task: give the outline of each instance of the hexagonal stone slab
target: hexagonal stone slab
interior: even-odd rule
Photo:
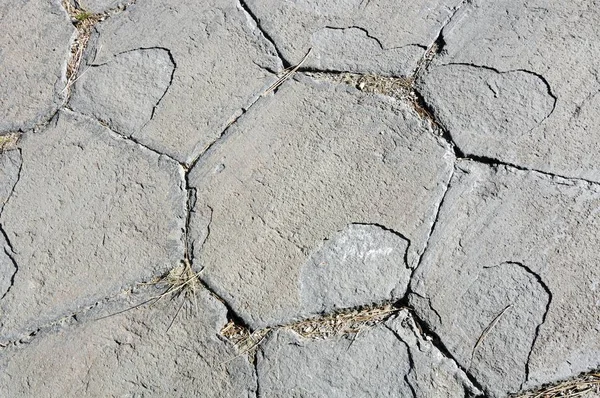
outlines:
[[[467,154],[498,159],[503,162],[567,177],[579,178],[600,182],[600,138],[595,128],[600,122],[600,84],[598,64],[593,55],[600,52],[600,42],[589,38],[600,36],[600,9],[592,0],[574,3],[536,1],[532,2],[508,1],[489,2],[477,0],[465,3],[442,33],[445,44],[442,54],[434,60],[434,65],[418,84],[419,89],[461,150]]]
[[[91,38],[95,51],[89,51],[88,64],[99,65],[96,75],[78,84],[88,87],[87,102],[76,105],[78,110],[87,114],[96,114],[101,104],[107,103],[104,116],[116,130],[120,126],[130,130],[120,132],[149,147],[188,164],[219,136],[229,123],[242,113],[242,109],[249,107],[275,79],[273,72],[281,67],[273,47],[262,35],[247,14],[232,1],[220,0],[173,4],[157,0],[136,3],[123,12],[108,19],[97,26],[98,35]],[[140,63],[122,58],[125,53],[143,53],[144,49],[151,58]],[[118,98],[111,98],[111,89],[121,81],[128,82],[127,90]],[[161,49],[170,53],[174,67],[172,77],[167,69],[168,63],[160,53]],[[137,66],[131,71],[126,67],[132,62]],[[169,78],[168,86],[163,90],[165,77]],[[155,108],[149,114],[149,103]],[[152,89],[146,92],[149,81]]]
[[[181,166],[138,145],[120,138],[96,122],[68,112],[62,112],[55,124],[41,133],[27,135],[21,140],[22,165],[21,176],[0,217],[0,221],[13,248],[18,270],[11,290],[0,303],[2,311],[0,334],[3,338],[15,338],[25,330],[42,324],[113,293],[126,285],[148,279],[176,265],[184,256],[183,232],[186,215],[186,194]]]
[[[37,336],[30,344],[5,349],[0,360],[0,389],[8,396],[44,396],[51,392],[53,396],[180,396],[243,397],[254,396],[257,384],[254,372],[245,355],[240,355],[227,343],[217,337],[218,332],[226,323],[226,310],[223,305],[204,291],[200,291],[196,305],[182,311],[169,328],[179,305],[176,301],[163,300],[154,305],[140,308],[97,321],[93,320]]]
[[[15,2],[4,2],[0,7],[0,90],[0,132],[29,129],[49,116],[58,109],[62,100],[62,90],[66,84],[66,63],[69,58],[70,44],[75,34],[75,29],[71,23],[59,0],[28,0]]]
[[[392,0],[354,0],[273,2],[268,0],[247,0],[248,7],[258,19],[261,26],[273,40],[284,58],[291,63],[297,63],[311,47],[312,53],[303,65],[315,69],[403,76],[411,75],[427,48],[433,43],[445,22],[461,4],[461,0],[429,0],[424,2],[399,4]]]
[[[230,129],[230,133],[193,167],[188,182],[198,191],[190,229],[196,263],[204,266],[203,278],[253,327],[283,322],[321,311],[400,298],[404,293],[410,269],[424,248],[434,217],[452,170],[453,156],[446,144],[432,134],[426,122],[420,120],[414,111],[390,98],[364,95],[350,87],[303,79],[286,83],[277,94],[259,103]]]
[[[403,310],[399,316],[376,328],[364,331],[353,337],[336,337],[324,340],[306,340],[290,331],[280,330],[268,339],[260,348],[257,354],[257,370],[260,387],[259,397],[338,397],[361,396],[396,397],[429,397],[433,396],[464,397],[466,391],[475,392],[470,382],[452,361],[442,355],[432,344],[417,333],[413,319]]]
[[[593,320],[599,317],[597,286],[600,281],[598,245],[600,186],[502,167],[494,168],[471,162],[460,162],[451,183],[428,247],[411,283],[414,294],[410,300],[420,318],[426,321],[461,365],[472,373],[491,396],[504,396],[508,393],[573,376],[600,367],[600,345],[597,341],[600,325]]]

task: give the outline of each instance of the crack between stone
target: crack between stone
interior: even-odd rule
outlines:
[[[375,36],[371,35],[369,31],[362,27],[355,25],[351,25],[353,26],[341,27],[329,26],[325,26],[321,29],[340,30],[356,29],[365,33],[366,37],[375,41],[378,45],[381,51],[386,51],[408,47],[417,47],[422,49],[427,50],[426,46],[416,43],[412,43],[393,47],[385,48],[379,39]]]
[[[407,342],[406,342],[399,336],[397,332],[387,325],[388,324],[383,323],[383,327],[390,331],[397,339],[399,341],[406,347],[409,364],[409,370],[404,376],[404,380],[410,389],[413,398],[417,398],[416,390],[410,381],[408,377],[410,373],[414,371],[414,359],[410,347]]]
[[[292,66],[292,65],[281,53],[275,43],[273,39],[260,24],[260,20],[251,9],[248,5],[245,0],[238,0],[238,3],[242,11],[246,13],[254,22],[257,28],[265,39],[272,45],[274,49],[284,68],[288,68]]]
[[[8,237],[1,224],[0,225],[0,234],[4,237],[5,241],[8,246],[9,250],[2,248],[4,252],[10,260],[14,267],[14,271],[10,279],[10,284],[8,288],[4,294],[0,297],[0,301],[4,299],[8,294],[14,285],[16,276],[19,270],[19,266],[13,256],[14,252],[12,245]]]
[[[188,167],[184,164],[173,158],[169,155],[165,153],[160,152],[157,150],[143,144],[136,139],[132,136],[127,136],[119,132],[112,127],[109,122],[98,118],[94,116],[81,113],[73,110],[65,106],[62,110],[64,112],[68,112],[75,115],[93,120],[101,125],[105,128],[112,134],[121,139],[131,142],[135,144],[144,150],[149,151],[159,156],[164,157],[177,164],[183,168],[184,170],[188,170]]]
[[[427,336],[431,338],[430,340],[434,347],[445,357],[453,362],[462,372],[476,389],[480,391],[484,391],[481,385],[474,376],[471,375],[469,371],[462,366],[458,362],[450,352],[445,346],[439,336],[429,328],[428,324],[417,317],[416,313],[410,308],[410,313],[418,329],[422,331],[422,335]]]
[[[19,152],[20,162],[19,168],[17,172],[17,177],[15,182],[12,188],[7,197],[4,201],[0,207],[0,215],[1,215],[4,208],[11,198],[16,188],[16,187],[20,180],[21,176],[22,169],[23,167],[22,152],[20,148],[14,149]],[[12,246],[11,249],[12,251]]]
[[[402,234],[392,229],[381,224],[375,223],[365,223],[355,222],[349,224],[353,225],[372,226],[377,227],[385,231],[393,234],[407,242],[407,247],[404,254],[404,261],[406,269],[412,269],[408,263],[408,253],[410,249],[412,244],[411,240]]]
[[[525,365],[525,377],[524,381],[520,384],[519,390],[523,390],[523,385],[529,381],[530,367],[530,361],[532,353],[536,343],[539,336],[540,331],[545,322],[553,299],[553,295],[548,285],[544,281],[539,274],[534,271],[529,267],[519,262],[509,261],[502,264],[509,264],[518,266],[528,273],[534,277],[534,278],[546,292],[548,295],[548,299],[544,313],[541,322],[537,325],[530,349],[527,358]]]

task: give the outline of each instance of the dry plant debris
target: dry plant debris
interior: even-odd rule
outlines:
[[[513,396],[516,398],[563,398],[586,397],[588,398],[600,396],[600,372],[598,371],[584,374],[574,379],[562,382],[551,386],[547,386],[540,389]]]
[[[20,133],[10,133],[6,134],[0,135],[0,152],[13,149],[17,147],[16,146],[20,137]]]
[[[221,331],[221,335],[228,339],[243,353],[252,353],[272,329],[289,329],[306,339],[323,339],[338,336],[358,334],[360,332],[383,322],[402,309],[389,304],[378,307],[369,307],[349,310],[308,319],[275,328],[268,328],[260,329],[251,333],[248,329],[230,320]]]

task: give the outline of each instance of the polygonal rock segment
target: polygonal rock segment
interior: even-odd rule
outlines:
[[[9,198],[13,191],[13,189],[19,178],[21,167],[21,155],[19,150],[10,150],[12,151],[0,152],[0,214],[1,214],[5,203]]]
[[[468,154],[484,154],[490,157],[496,158],[507,152],[506,142],[514,143],[529,138],[529,133],[548,117],[554,108],[555,100],[549,92],[546,84],[540,77],[524,71],[500,72],[487,68],[468,65],[447,65],[431,68],[419,83],[423,87],[421,91],[434,111],[437,118],[450,132],[454,141],[462,151]],[[516,146],[510,148],[516,151]]]
[[[443,31],[445,45],[441,54],[434,60],[434,64],[462,63],[486,66],[503,72],[523,70],[541,77],[547,82],[549,92],[557,99],[555,108],[551,115],[531,131],[515,132],[505,136],[501,131],[481,130],[476,137],[456,129],[449,130],[453,137],[463,137],[465,151],[478,156],[496,157],[502,161],[569,177],[581,178],[600,182],[600,137],[596,128],[600,122],[600,113],[598,109],[600,86],[598,63],[590,54],[600,53],[600,41],[588,39],[600,36],[600,7],[592,0],[578,2],[516,1],[505,0],[492,2],[476,0],[468,2],[457,13]],[[443,104],[444,111],[456,124],[465,116],[460,112],[453,117],[450,109],[467,100],[462,94],[460,98]],[[483,107],[475,107],[469,116],[476,125],[490,118]],[[490,88],[481,85],[472,95],[481,98],[484,104],[489,103]],[[516,109],[507,119],[521,118],[529,112],[530,107],[526,103],[522,110]],[[473,76],[466,75],[458,78],[466,84]],[[434,96],[424,96],[427,102],[435,100]],[[431,85],[438,86],[435,79]],[[450,80],[444,83],[454,85]]]
[[[258,19],[260,25],[274,41],[278,49],[286,60],[292,64],[299,62],[309,49],[313,48],[311,54],[303,65],[309,68],[400,76],[410,75],[428,46],[434,41],[445,22],[460,4],[461,0],[429,0],[424,2],[399,4],[392,0],[374,0],[370,1],[358,0],[273,2],[268,0],[247,0],[248,7]]]
[[[73,109],[92,116],[108,123],[112,129],[128,136],[138,133],[151,118],[157,106],[169,87],[175,66],[167,50],[155,48],[136,50],[117,55],[111,60],[104,64],[98,65],[91,65],[77,80],[70,104]]]
[[[311,255],[306,264],[302,267],[300,279],[300,293],[304,309],[313,313],[330,312],[340,308],[347,308],[403,297],[410,278],[411,269],[406,266],[405,256],[409,243],[406,239],[397,234],[374,225],[365,225],[351,224],[323,243],[322,247]]]
[[[74,309],[104,297],[131,283],[147,280],[177,264],[184,254],[183,233],[186,214],[186,198],[181,167],[174,162],[118,137],[90,119],[61,112],[56,124],[42,133],[26,135],[21,144],[23,163],[20,178],[0,218],[15,253],[14,258],[19,267],[13,286],[1,304],[2,314],[0,333],[4,337],[16,336],[21,331],[54,319]]]
[[[450,175],[453,161],[449,148],[436,139],[413,111],[389,98],[364,95],[344,86],[336,86],[305,79],[303,83],[290,81],[274,96],[259,103],[232,127],[230,134],[194,167],[189,176],[189,183],[197,189],[197,200],[190,227],[190,236],[194,244],[194,255],[206,268],[203,274],[206,281],[226,299],[242,317],[254,327],[287,321],[307,312],[303,307],[300,288],[301,270],[313,253],[321,248],[322,242],[353,223],[376,224],[401,234],[410,242],[406,255],[409,267],[413,265],[424,247],[438,205]],[[359,280],[381,280],[380,270],[370,267]],[[386,239],[375,238],[373,245],[387,245]],[[396,250],[404,251],[407,243],[402,240]],[[406,264],[398,263],[399,270],[404,270]],[[338,291],[345,291],[343,286],[335,286]],[[402,283],[403,277],[390,283]]]
[[[160,0],[150,0],[136,3],[98,26],[98,36],[93,39],[98,53],[93,63],[102,64],[112,60],[114,55],[143,48],[168,48],[176,66],[169,89],[154,110],[153,117],[132,137],[145,145],[188,164],[220,135],[226,126],[257,98],[276,79],[272,72],[281,68],[275,50],[262,35],[245,12],[232,1],[217,0],[171,4]],[[123,99],[123,106],[137,109],[136,96],[130,95]]]
[[[600,225],[600,220],[596,215],[600,202],[600,187],[501,167],[493,168],[476,163],[462,162],[455,173],[427,249],[411,283],[411,302],[420,318],[425,320],[463,367],[469,368],[491,395],[502,396],[520,389],[566,378],[600,367],[600,345],[594,338],[598,333],[598,325],[588,320],[597,319],[600,314],[597,304],[600,298],[593,282],[600,280],[600,271],[597,266],[600,256],[595,248],[600,242],[597,232]]]
[[[26,0],[15,2],[4,2],[0,7],[0,90],[0,131],[12,131],[29,129],[53,113],[59,106],[62,99],[61,92],[66,83],[65,75],[71,39],[75,36],[75,30],[58,0]]]
[[[162,300],[155,305],[142,307],[100,320],[77,325],[44,335],[38,335],[30,344],[4,350],[1,361],[0,389],[8,396],[132,396],[158,396],[241,397],[254,396],[256,381],[253,370],[245,355],[240,355],[228,344],[217,337],[218,330],[226,323],[226,310],[221,303],[202,291],[197,299],[197,307],[190,302],[184,304],[185,308],[173,322],[179,303],[171,300]]]
[[[381,326],[361,333],[355,339],[338,337],[324,340],[304,340],[291,331],[281,330],[275,333],[257,352],[257,374],[260,387],[259,397],[339,397],[362,396],[395,397],[412,397],[411,386],[405,379],[411,368],[410,360],[406,344],[401,341],[387,328]]]
[[[463,371],[459,369],[456,363],[440,352],[430,340],[424,336],[407,310],[401,310],[397,316],[387,321],[386,326],[392,330],[407,346],[411,361],[411,369],[405,379],[413,386],[415,398],[440,397],[452,397],[477,396],[481,393],[469,380]]]

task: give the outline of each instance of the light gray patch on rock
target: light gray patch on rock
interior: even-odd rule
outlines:
[[[70,102],[71,107],[75,110],[92,116],[109,124],[112,129],[124,135],[129,136],[139,132],[150,120],[159,102],[167,92],[174,72],[175,66],[167,50],[158,48],[133,50],[116,56],[102,65],[91,65],[77,80]]]
[[[426,252],[411,282],[410,302],[419,317],[427,323],[461,365],[469,370],[491,396],[502,396],[519,390],[570,377],[600,367],[600,346],[595,339],[598,334],[598,323],[589,320],[598,319],[600,294],[594,288],[600,281],[598,246],[600,188],[590,184],[555,178],[505,167],[490,167],[472,162],[460,162],[451,182]]]
[[[463,397],[466,390],[475,391],[466,378],[453,362],[441,354],[429,341],[418,335],[411,317],[406,311],[401,311],[398,317],[372,329],[365,330],[354,336],[338,337],[322,340],[308,340],[284,329],[275,332],[257,351],[257,371],[260,388],[259,397],[347,397],[351,396],[370,397],[428,397],[432,396]]]
[[[256,390],[256,377],[246,355],[241,355],[227,342],[220,339],[216,334],[227,323],[225,306],[202,289],[196,296],[197,307],[192,301],[184,303],[184,308],[173,322],[177,309],[181,304],[180,300],[162,300],[154,305],[145,306],[97,321],[97,314],[85,322],[40,334],[28,344],[4,349],[0,361],[0,389],[9,397],[32,396],[124,396],[133,397],[148,396],[253,397]],[[125,309],[136,303],[125,299],[119,309]],[[161,293],[154,289],[154,295]]]
[[[25,330],[57,318],[79,307],[107,296],[129,284],[148,279],[173,267],[182,259],[184,251],[183,233],[186,215],[186,198],[182,169],[177,163],[123,139],[89,118],[62,111],[56,123],[41,133],[26,134],[21,142],[22,165],[21,176],[0,217],[0,221],[14,250],[14,258],[19,267],[13,286],[1,304],[0,336],[7,338],[17,336]]]
[[[168,3],[161,0],[148,0],[131,5],[123,12],[108,19],[98,26],[92,40],[97,51],[95,63],[102,64],[113,60],[115,55],[143,48],[163,48],[169,51],[176,66],[172,81],[166,93],[154,110],[153,117],[132,135],[135,140],[161,153],[165,153],[181,162],[190,163],[221,135],[222,131],[263,93],[276,79],[273,73],[282,68],[274,48],[264,37],[247,15],[235,2],[220,0]],[[130,95],[123,99],[123,107],[137,109],[136,96]],[[147,118],[147,108],[143,113]]]
[[[575,2],[549,2],[542,0],[519,2],[504,0],[494,2],[476,0],[465,3],[443,30],[444,47],[440,55],[434,59],[433,65],[456,64],[468,64],[485,66],[500,71],[525,71],[546,81],[548,95],[556,98],[556,105],[551,114],[531,130],[523,129],[524,124],[511,134],[504,134],[502,126],[498,130],[486,129],[472,133],[460,132],[460,124],[465,122],[465,112],[458,112],[453,117],[452,110],[471,102],[459,89],[457,98],[446,97],[438,105],[438,112],[444,113],[451,135],[461,141],[461,149],[476,156],[494,157],[504,162],[563,176],[600,182],[600,137],[596,128],[600,123],[600,111],[597,106],[600,89],[600,69],[594,54],[600,53],[600,41],[589,39],[600,37],[600,8],[594,0]],[[472,96],[482,99],[484,107],[476,106],[468,116],[473,125],[485,124],[490,117],[488,110],[490,89],[483,84],[473,88]],[[522,108],[515,107],[507,116],[509,124],[514,125],[510,120],[521,120],[531,113],[531,107],[525,103]],[[470,73],[443,82],[448,87],[458,85],[470,86],[474,76]],[[435,93],[438,89],[439,79],[431,79],[423,88],[432,92],[424,97],[427,102],[436,101]],[[535,94],[540,88],[532,87]]]
[[[49,116],[59,107],[63,97],[62,90],[66,84],[65,74],[67,61],[69,57],[70,44],[76,32],[58,0],[28,0],[15,2],[3,2],[0,6],[0,82],[0,132],[23,130],[29,129]]]
[[[189,175],[189,185],[197,189],[197,200],[189,235],[194,245],[194,256],[205,268],[202,278],[254,328],[288,321],[308,314],[303,309],[299,285],[301,269],[324,241],[350,224],[376,224],[399,233],[411,242],[406,255],[409,267],[413,267],[424,247],[438,207],[452,171],[453,157],[448,146],[432,134],[426,122],[419,119],[412,109],[390,98],[366,95],[344,86],[301,78],[302,82],[289,80],[276,95],[258,103],[230,129],[230,133],[197,164]],[[382,279],[378,269],[368,269],[370,274],[361,276],[361,280]]]
[[[309,312],[315,313],[330,312],[342,308],[347,308],[394,299],[399,299],[404,295],[410,279],[411,269],[406,265],[405,256],[409,243],[404,237],[375,225],[351,224],[324,242],[322,247],[313,253],[301,270],[300,283],[300,293],[304,308]]]
[[[19,150],[11,150],[4,152],[0,152],[0,213],[1,215],[5,204],[12,193],[15,185],[18,181],[21,168],[21,155]]]
[[[427,99],[437,118],[450,132],[453,140],[465,154],[484,154],[495,159],[507,152],[506,141],[513,142],[528,134],[550,115],[554,108],[555,100],[549,93],[546,83],[539,76],[523,71],[498,72],[489,68],[466,65],[446,65],[431,68],[419,83],[422,95]]]
[[[246,0],[248,7],[257,18],[260,25],[274,41],[282,56],[291,64],[299,62],[309,49],[314,51],[302,66],[310,68],[326,69],[362,73],[372,73],[397,76],[408,76],[414,71],[421,56],[425,53],[425,49],[433,43],[445,22],[461,4],[461,0],[431,0],[414,3],[401,3],[391,0],[375,1],[355,0],[274,2],[267,0]]]

